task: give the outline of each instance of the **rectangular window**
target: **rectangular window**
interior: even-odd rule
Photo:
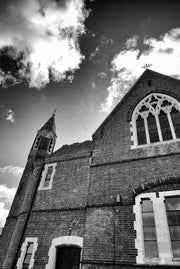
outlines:
[[[49,166],[46,174],[44,183],[44,187],[49,187],[49,185],[50,183],[53,170],[53,166]]]
[[[33,242],[29,242],[27,245],[26,251],[23,263],[22,269],[28,269],[30,264],[31,259],[33,251],[33,247],[34,243]]]
[[[38,190],[45,190],[52,189],[53,179],[55,175],[56,169],[56,167],[57,163],[51,163],[49,164],[45,164],[43,172],[42,172],[40,184]]]
[[[150,199],[143,199],[142,202],[142,213],[143,229],[144,241],[145,257],[148,258],[159,257],[158,252],[157,241],[155,225],[153,208],[152,203]]]
[[[24,243],[22,245],[21,250],[21,254],[17,262],[17,264],[16,268],[19,269],[32,269],[34,264],[34,259],[35,253],[37,249],[38,245],[37,240],[38,242],[38,238],[31,237],[27,237],[29,238],[26,238]]]
[[[165,200],[167,217],[169,229],[170,236],[172,249],[173,257],[174,258],[180,258],[180,196],[175,196],[177,197],[166,197]]]

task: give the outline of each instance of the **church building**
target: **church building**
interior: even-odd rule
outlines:
[[[180,80],[146,69],[124,97],[94,133],[91,141],[66,145],[55,151],[54,146],[57,138],[54,113],[38,132],[29,153],[28,159],[4,228],[0,237],[0,269],[7,269],[137,269],[160,268],[180,268]]]

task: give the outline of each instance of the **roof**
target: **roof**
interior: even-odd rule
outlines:
[[[42,127],[39,131],[45,130],[51,132],[55,134],[53,135],[56,135],[55,120],[55,115],[54,113]]]
[[[146,69],[142,74],[132,86],[129,90],[115,107],[112,111],[102,123],[96,130],[93,134],[92,137],[95,137],[98,132],[104,127],[111,118],[121,106],[124,102],[129,96],[132,92],[142,80],[150,78],[153,76],[159,77],[163,78],[167,80],[170,80],[177,83],[177,82],[180,83],[180,80],[177,79],[160,73],[154,71],[149,69]]]
[[[88,152],[92,150],[92,141],[90,140],[88,140],[80,143],[76,143],[69,145],[64,145],[59,149],[53,153],[52,153],[50,157],[61,156],[67,155],[78,154]]]

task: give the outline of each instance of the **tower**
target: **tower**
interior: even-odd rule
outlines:
[[[3,230],[0,240],[0,245],[4,247],[0,249],[0,268],[5,269],[12,268],[16,268],[17,257],[23,236],[28,220],[33,203],[34,198],[38,185],[40,177],[44,164],[44,159],[53,152],[56,140],[55,115],[54,113],[41,128],[42,129],[38,130],[33,144],[30,151],[24,171],[17,190],[15,197],[8,216],[6,222],[5,228]]]
[[[32,148],[31,148],[29,156],[32,157],[30,156],[46,157],[47,155],[52,153],[55,145],[56,139],[57,135],[56,137],[55,119],[55,115],[53,112],[53,114],[49,119],[42,127],[40,130],[38,130],[37,134],[34,141]]]

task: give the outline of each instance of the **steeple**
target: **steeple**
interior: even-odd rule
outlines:
[[[53,114],[49,119],[42,127],[39,131],[41,131],[45,130],[49,132],[51,132],[56,136],[55,120],[55,113],[53,113]]]
[[[55,113],[53,113],[53,114],[41,128],[42,129],[38,130],[37,134],[30,152],[30,156],[37,155],[42,157],[52,153],[55,145],[57,134],[56,136],[55,119]]]

